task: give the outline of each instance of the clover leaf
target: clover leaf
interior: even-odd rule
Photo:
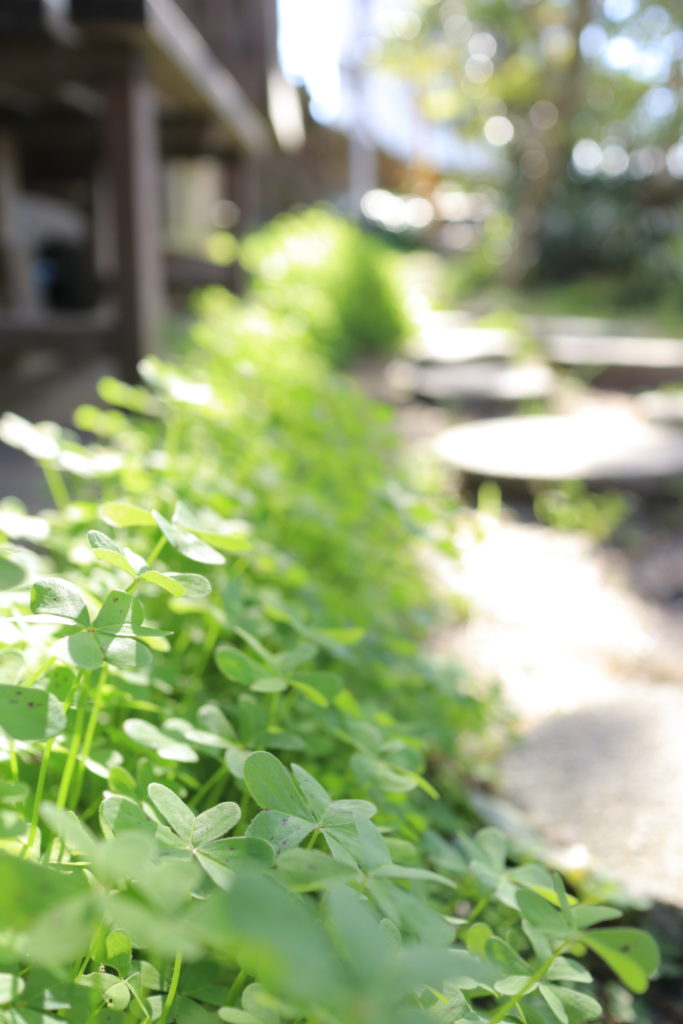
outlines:
[[[159,528],[170,545],[181,554],[193,561],[204,564],[220,565],[225,563],[225,558],[221,553],[201,539],[200,537],[176,523],[168,520],[155,510],[152,514]]]
[[[160,587],[175,597],[199,598],[207,596],[211,591],[211,586],[207,578],[199,574],[189,573],[163,572],[150,568],[140,556],[126,548],[122,548],[101,531],[89,531],[88,540],[96,558],[121,570],[137,581],[143,581]]]
[[[233,880],[235,868],[247,865],[269,867],[273,860],[273,850],[264,840],[251,837],[224,838],[225,834],[231,831],[241,818],[240,806],[232,802],[224,802],[209,808],[197,815],[166,785],[153,783],[148,786],[148,796],[158,814],[168,824],[180,847],[190,852],[213,882],[224,889]]]
[[[607,964],[617,976],[631,991],[640,994],[647,990],[650,978],[659,967],[659,951],[655,940],[646,931],[628,927],[598,928],[594,931],[581,932],[580,940]]]
[[[0,556],[0,590],[9,590],[23,583],[26,575],[23,567],[15,562],[3,556]]]
[[[310,702],[320,707],[328,707],[331,701],[343,688],[343,681],[335,673],[310,671],[302,671],[299,666],[313,659],[317,653],[317,648],[311,644],[301,644],[291,650],[274,655],[244,628],[238,627],[234,630],[259,655],[258,660],[232,644],[222,644],[216,648],[215,659],[218,668],[225,677],[244,686],[257,693],[279,693],[291,688],[300,692]]]
[[[144,669],[152,663],[151,650],[137,638],[165,635],[165,631],[143,626],[143,608],[136,598],[123,591],[111,591],[92,622],[84,600],[76,587],[64,580],[49,577],[35,582],[31,594],[31,608],[35,613],[62,620],[69,633],[52,644],[52,653],[61,660],[85,670],[95,670],[106,662],[122,669]]]
[[[13,739],[25,741],[36,740],[45,740],[61,733],[66,725],[66,716],[61,704],[53,694],[41,689],[1,684],[0,689],[0,729]]]
[[[253,799],[263,809],[251,822],[246,834],[266,839],[273,845],[278,854],[299,844],[316,829],[322,834],[333,857],[355,867],[372,857],[370,849],[372,843],[383,841],[376,827],[367,821],[368,828],[358,827],[358,819],[370,819],[376,812],[376,807],[365,800],[343,800],[333,801],[325,789],[311,775],[298,765],[292,767],[294,778],[274,755],[266,751],[256,751],[249,755],[244,764],[244,781]]]

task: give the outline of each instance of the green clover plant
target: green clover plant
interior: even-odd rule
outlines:
[[[470,692],[459,668],[433,665],[423,654],[424,639],[439,614],[424,582],[417,547],[445,539],[432,496],[415,488],[402,469],[386,414],[329,369],[301,321],[254,297],[245,303],[212,289],[199,300],[197,321],[183,356],[175,366],[149,358],[141,367],[146,386],[133,387],[105,377],[99,391],[111,408],[81,407],[74,422],[98,438],[92,449],[64,430],[4,416],[1,439],[31,453],[43,467],[55,508],[32,516],[16,501],[0,503],[0,1024],[210,1024],[455,1024],[580,1024],[602,1015],[585,956],[602,963],[634,993],[643,993],[658,964],[657,948],[648,934],[615,922],[619,912],[567,892],[562,881],[491,828],[474,833],[463,781],[484,770],[487,736],[504,718],[494,696]]]

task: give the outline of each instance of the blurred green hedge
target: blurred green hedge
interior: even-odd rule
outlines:
[[[312,206],[300,212],[282,214],[246,238],[241,247],[241,263],[250,276],[249,295],[271,310],[290,315],[303,323],[319,348],[332,364],[344,366],[363,353],[389,353],[395,350],[409,331],[410,321],[401,286],[398,255],[379,240],[330,210]]]

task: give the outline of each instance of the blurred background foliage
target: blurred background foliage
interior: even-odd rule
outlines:
[[[311,207],[301,212],[281,214],[244,240],[239,259],[250,276],[249,295],[274,312],[288,315],[302,326],[306,326],[317,347],[336,365],[344,365],[360,353],[390,353],[407,335],[410,319],[400,287],[396,254],[380,240],[365,233],[357,226],[324,207]]]
[[[408,0],[389,5],[380,49],[373,58],[382,71],[407,82],[420,115],[462,140],[485,140],[489,156],[487,174],[461,175],[449,187],[485,190],[496,211],[471,223],[472,231],[460,234],[452,287],[466,292],[490,279],[514,286],[599,274],[620,279],[615,300],[630,303],[659,301],[677,306],[681,281],[680,236],[683,189],[683,119],[681,115],[683,39],[683,7],[672,0]],[[413,190],[425,190],[416,155]]]

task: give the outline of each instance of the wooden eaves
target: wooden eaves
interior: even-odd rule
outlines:
[[[209,111],[214,117],[224,144],[254,156],[262,156],[272,146],[272,135],[266,119],[249,100],[230,72],[221,64],[202,35],[173,0],[131,0],[123,3],[110,0],[71,0],[71,14],[73,21],[83,32],[87,39],[134,45],[144,50],[148,59],[152,81],[182,111]]]
[[[164,272],[158,202],[162,154],[224,154],[249,160],[263,156],[274,143],[269,124],[174,0],[0,0],[0,135],[6,151],[0,183],[0,247],[3,265],[23,268],[0,319],[0,354],[30,348],[103,348],[116,354],[126,379],[135,379],[137,361],[146,353],[159,348],[163,308]],[[36,308],[21,281],[29,280],[28,259],[19,240],[6,233],[7,214],[20,183],[15,173],[19,151],[36,168],[71,170],[91,167],[99,151],[107,163],[115,230],[111,233],[118,270],[114,307],[71,316]],[[64,98],[64,89],[77,85],[84,108]]]

